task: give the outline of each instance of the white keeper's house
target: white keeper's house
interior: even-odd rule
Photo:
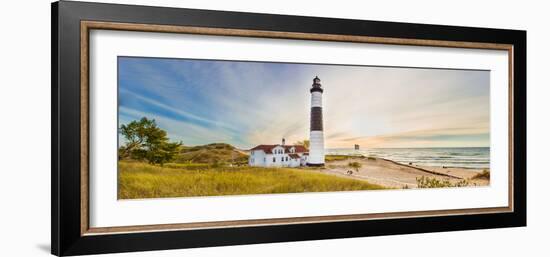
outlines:
[[[282,139],[282,144],[272,145],[259,145],[255,147],[250,150],[249,164],[250,166],[273,167],[296,167],[303,166],[307,165],[309,158],[309,154],[307,148],[301,145],[285,145],[285,138]]]

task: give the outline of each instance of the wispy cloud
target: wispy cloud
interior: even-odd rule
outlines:
[[[217,126],[233,130],[237,130],[235,128],[223,122],[219,121],[211,120],[185,111],[162,103],[153,99],[133,93],[126,89],[123,88],[119,91],[125,93],[134,98],[142,101],[146,104],[158,107],[171,112],[178,114],[195,122],[202,123],[213,126]]]
[[[173,119],[153,113],[140,111],[123,107],[119,107],[119,114],[121,117],[120,123],[124,124],[142,117],[148,117],[154,119],[159,126],[167,131],[169,136],[172,141],[182,141],[189,145],[202,144],[206,140],[210,142],[227,142],[232,139],[230,135],[223,130],[200,126],[189,122]],[[123,138],[119,138],[119,140],[123,140]]]

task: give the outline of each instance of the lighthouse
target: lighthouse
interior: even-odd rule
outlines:
[[[323,127],[322,104],[322,99],[323,89],[320,83],[320,79],[316,76],[313,80],[312,86],[310,90],[311,96],[311,103],[310,126],[310,144],[308,166],[323,166],[325,162],[324,139]]]

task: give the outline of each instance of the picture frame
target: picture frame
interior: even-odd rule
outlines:
[[[58,256],[234,245],[357,237],[480,229],[526,226],[526,31],[340,19],[157,7],[61,1],[52,4],[52,168],[52,236],[52,254]],[[90,227],[90,139],[94,125],[90,123],[90,58],[90,34],[91,30],[128,31],[134,32],[235,37],[239,38],[301,40],[305,42],[349,42],[363,44],[378,44],[382,46],[422,46],[463,49],[496,49],[508,52],[508,110],[500,110],[508,115],[508,207],[498,207],[396,212],[335,215],[179,223],[166,223],[162,220],[146,225],[101,227]]]

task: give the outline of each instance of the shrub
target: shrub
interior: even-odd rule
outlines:
[[[354,169],[357,173],[360,167],[361,169],[362,164],[361,166],[361,163],[357,162],[350,162],[349,164],[348,162],[348,167],[349,167],[353,169]]]
[[[350,158],[350,156],[344,155],[326,155],[325,157],[325,161],[329,162],[332,161],[337,161],[346,160]]]
[[[485,179],[489,180],[490,178],[490,174],[489,170],[485,169],[482,172],[477,174],[472,177],[472,179]]]
[[[450,182],[452,181],[446,180],[440,180],[436,178],[432,178],[423,176],[419,178],[416,178],[418,188],[434,188],[455,187],[464,187],[469,185],[469,182],[466,180],[461,180],[455,183]]]

